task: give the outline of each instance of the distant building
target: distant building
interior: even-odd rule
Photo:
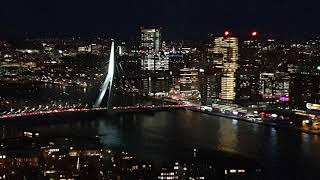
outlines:
[[[142,78],[142,84],[143,88],[142,88],[144,92],[150,95],[155,95],[159,93],[167,95],[170,89],[171,82],[169,76],[161,74],[156,75],[152,74]]]
[[[91,51],[91,46],[79,46],[78,48],[78,52],[81,53],[90,53]]]
[[[197,101],[200,97],[199,86],[199,74],[198,69],[192,68],[182,68],[184,69],[180,69],[180,77],[174,88],[170,91],[170,95],[175,96],[175,98],[180,99],[197,99]]]
[[[181,88],[182,91],[187,91],[198,90],[198,70],[193,68],[182,68],[184,69],[180,69],[180,77],[181,77],[179,81]]]
[[[120,69],[118,69],[122,72],[119,77],[118,75],[116,78],[123,82],[123,86],[130,84],[132,88],[137,89],[142,89],[142,75],[140,57],[136,56],[130,56],[126,54],[122,54],[124,55],[118,57],[117,60],[118,63],[121,64]]]
[[[121,45],[117,46],[117,51],[119,54],[119,56],[122,56],[126,54],[127,52],[125,45],[126,45],[125,42],[122,42]]]
[[[259,93],[261,94],[264,99],[269,98],[269,99],[273,98],[273,84],[275,80],[275,74],[273,73],[261,73],[260,76],[260,88]]]
[[[201,97],[201,105],[211,105],[215,98],[216,99],[217,99],[218,93],[215,93],[220,91],[220,89],[219,87],[221,82],[220,79],[213,75],[207,75],[206,72],[202,71],[199,72],[199,77],[200,87],[199,89]]]
[[[291,77],[288,73],[280,72],[276,72],[275,74],[276,78],[273,87],[273,93],[275,99],[276,97],[277,101],[280,97],[289,96],[290,86]]]
[[[307,103],[318,104],[320,104],[320,74],[316,72],[300,72],[298,73],[297,73],[293,76],[291,85],[290,92],[291,103],[294,108],[302,109],[306,109],[306,107]]]
[[[259,92],[263,99],[270,99],[274,101],[276,101],[280,99],[280,97],[287,96],[289,96],[290,84],[290,76],[286,73],[281,72],[277,72],[275,73],[261,73],[260,76],[260,88]]]
[[[164,55],[157,55],[147,54],[149,55],[145,55],[142,61],[142,69],[146,71],[154,71],[169,70],[169,57]]]
[[[103,46],[99,44],[90,44],[89,47],[90,50],[91,48],[91,53],[97,55],[98,55],[102,54],[103,48]]]
[[[219,96],[221,91],[221,87],[222,65],[223,58],[222,54],[220,54],[209,52],[205,52],[202,60],[200,61],[199,66],[200,67],[199,74],[199,89],[201,96],[201,104],[204,105],[210,105],[218,100],[219,100]]]

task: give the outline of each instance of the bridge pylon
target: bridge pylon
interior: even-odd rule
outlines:
[[[115,59],[114,44],[114,40],[112,40],[110,56],[109,60],[108,71],[107,75],[104,82],[101,86],[99,95],[93,107],[95,108],[99,108],[103,99],[105,95],[107,90],[109,90],[107,105],[108,110],[110,109],[112,96],[112,91],[113,81],[115,69]]]

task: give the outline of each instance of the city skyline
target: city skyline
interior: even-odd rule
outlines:
[[[10,41],[0,40],[0,132],[0,179],[18,176],[35,176],[47,178],[74,179],[98,175],[100,180],[115,176],[119,179],[127,175],[147,179],[150,174],[156,179],[210,179],[217,177],[224,180],[246,179],[291,179],[295,177],[315,178],[319,167],[320,103],[320,38],[313,38],[302,41],[282,40],[266,37],[258,30],[247,32],[247,38],[240,38],[233,29],[227,29],[217,34],[210,34],[205,41],[169,40],[164,38],[168,33],[157,26],[134,29],[138,35],[135,39],[126,40],[95,37],[90,39],[76,38],[29,38],[22,40],[22,45],[17,45]],[[201,151],[208,148],[216,163],[220,159],[227,160],[221,167],[211,166],[180,164],[181,160],[196,159]],[[136,159],[127,152],[136,154],[138,161],[143,160],[147,162],[164,163],[168,160],[174,160],[172,167],[161,169],[158,173],[152,170],[153,164],[133,164],[127,160]],[[101,146],[90,150],[85,140],[86,136],[95,139]],[[219,156],[220,152],[240,155],[241,160]],[[108,150],[103,147],[112,147],[115,156]],[[192,154],[186,155],[186,150],[191,148]],[[252,161],[254,169],[245,164]],[[73,138],[79,138],[79,147]],[[122,160],[114,161],[119,154]],[[207,170],[199,175],[199,169]],[[15,164],[22,167],[15,169]],[[59,138],[55,142],[53,137]]]

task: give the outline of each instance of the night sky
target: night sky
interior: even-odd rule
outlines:
[[[289,35],[293,37],[300,37],[309,34],[320,34],[320,2],[308,0],[111,0],[5,0],[1,0],[0,5],[0,39],[4,39],[10,37],[16,37],[44,35],[50,36],[67,35],[94,36],[99,34],[103,34],[119,38],[131,38],[135,36],[141,26],[148,27],[162,27],[166,38],[179,39],[188,39],[205,38],[208,33],[218,33],[230,28],[235,35],[242,36],[253,30],[257,30],[263,34],[273,34],[283,36]]]

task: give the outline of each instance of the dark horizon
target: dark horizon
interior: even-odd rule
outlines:
[[[140,41],[141,35],[140,28],[136,28],[132,30],[132,35],[127,35],[112,33],[97,32],[93,33],[82,33],[60,32],[39,32],[35,33],[29,32],[21,33],[0,33],[0,40],[12,42],[21,42],[28,39],[58,39],[79,38],[82,40],[89,41],[94,40],[98,38],[107,39],[114,39],[117,41]],[[219,31],[209,32],[200,34],[197,36],[192,35],[178,36],[173,36],[174,32],[170,32],[170,30],[160,27],[162,30],[162,37],[164,41],[193,41],[204,42],[208,41],[210,37],[215,37],[224,36],[224,32],[227,31],[231,32],[231,36],[236,37],[243,41],[252,39],[251,33],[255,31],[244,31],[238,32],[234,29],[226,28]],[[255,38],[262,39],[274,39],[286,42],[294,42],[305,41],[313,39],[320,39],[320,34],[312,34],[304,32],[298,35],[285,33],[285,34],[256,31],[259,35]],[[158,26],[143,26],[150,28],[158,28]]]
[[[50,37],[61,36],[80,36],[89,37],[96,36],[100,34],[116,38],[127,39],[131,39],[135,37],[141,26],[148,27],[163,27],[167,39],[205,39],[208,33],[221,34],[225,30],[231,30],[235,36],[242,37],[246,37],[248,33],[255,30],[259,32],[263,35],[269,34],[286,38],[300,38],[315,36],[320,33],[320,26],[317,22],[317,8],[320,4],[319,2],[308,0],[303,3],[297,0],[290,1],[286,0],[280,2],[273,0],[262,2],[257,2],[250,0],[245,2],[232,0],[227,1],[217,0],[213,1],[207,0],[196,1],[186,0],[161,0],[132,2],[127,0],[120,1],[104,2],[96,0],[89,1],[79,0],[63,1],[59,0],[44,3],[43,1],[37,0],[30,2],[23,2],[16,0],[1,2],[0,15],[0,21],[2,24],[0,31],[0,39],[14,39],[25,38],[31,36],[46,36]]]

